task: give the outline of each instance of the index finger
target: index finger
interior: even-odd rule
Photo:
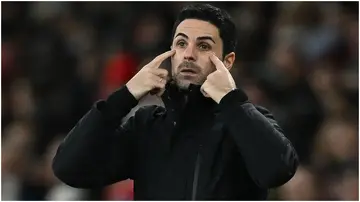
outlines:
[[[221,60],[216,56],[214,55],[216,54],[211,54],[209,57],[212,62],[215,66],[217,70],[222,70],[220,71],[224,70],[228,70],[227,69]]]
[[[159,55],[152,61],[150,62],[155,65],[156,64],[160,65],[161,61],[162,62],[169,57],[174,55],[175,54],[175,50],[172,50],[168,51]],[[156,67],[158,67],[157,65]]]

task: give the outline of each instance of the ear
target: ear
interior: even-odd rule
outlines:
[[[229,70],[233,67],[235,60],[235,54],[236,53],[232,52],[228,54],[224,57],[224,58],[223,62],[226,68]]]

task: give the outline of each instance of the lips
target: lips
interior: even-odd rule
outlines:
[[[179,72],[183,73],[185,73],[196,74],[197,72],[195,70],[186,68],[187,69],[183,69]]]

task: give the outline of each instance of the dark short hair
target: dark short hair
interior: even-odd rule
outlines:
[[[209,4],[194,4],[186,6],[182,9],[178,15],[173,27],[172,34],[173,38],[175,33],[178,25],[183,21],[187,19],[196,19],[209,22],[215,26],[219,29],[219,33],[223,43],[223,58],[227,54],[231,53],[231,52],[235,51],[237,43],[236,27],[230,15],[224,10],[216,7]]]

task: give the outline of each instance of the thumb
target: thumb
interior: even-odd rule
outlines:
[[[156,92],[156,96],[161,97],[165,91],[165,88],[163,88],[159,90],[157,94]]]
[[[206,91],[205,90],[206,82],[201,86],[200,90],[201,92],[204,96],[209,98],[210,97]]]

